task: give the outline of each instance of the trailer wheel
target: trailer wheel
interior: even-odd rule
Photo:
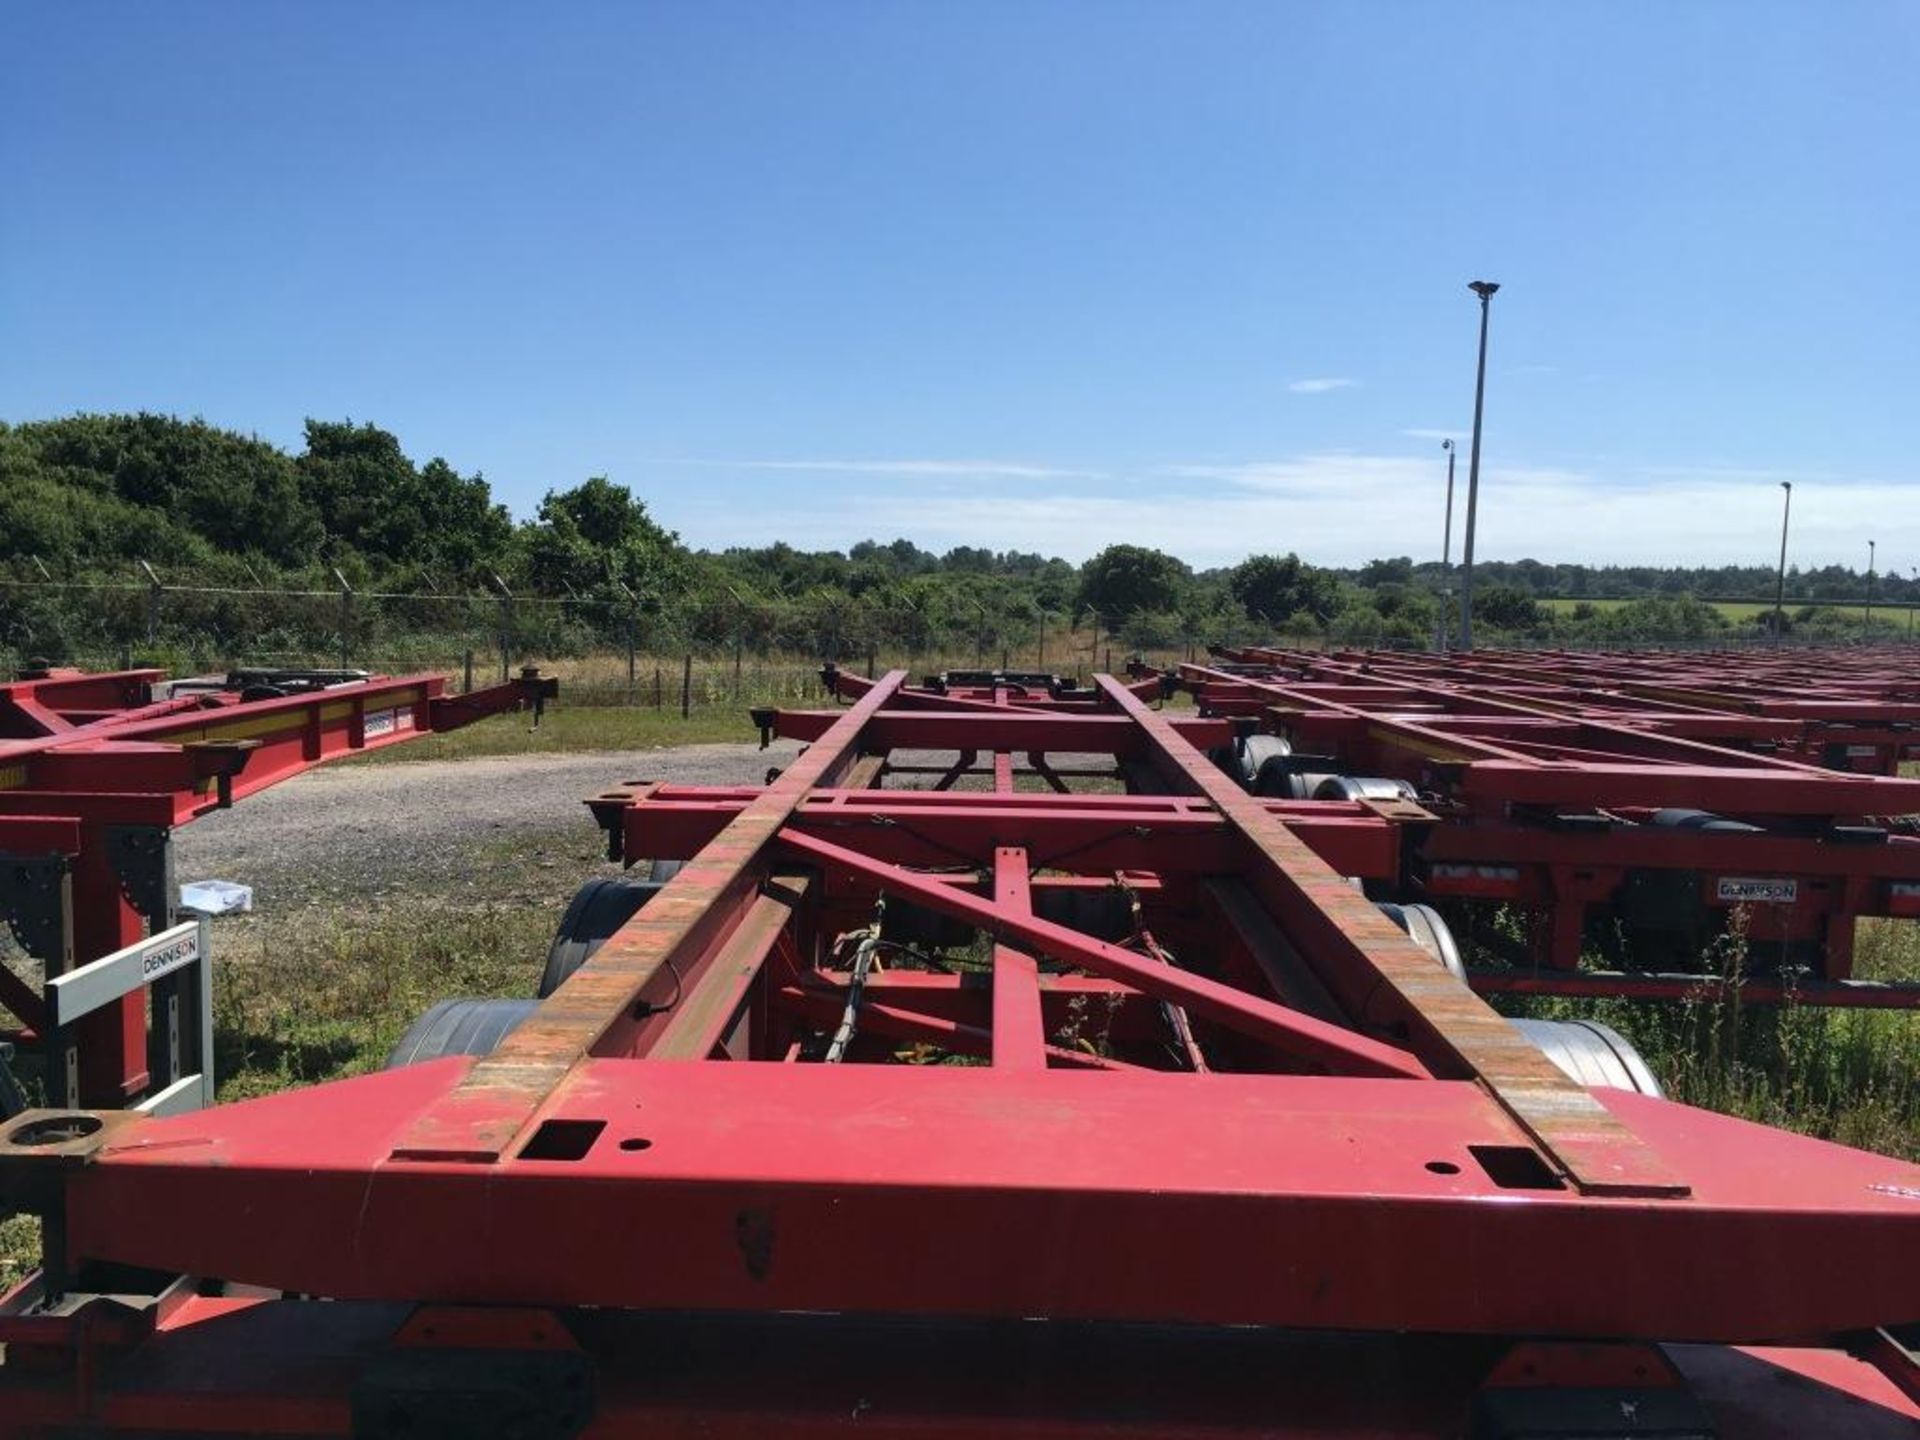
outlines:
[[[1314,790],[1312,798],[1319,800],[1355,801],[1360,800],[1417,800],[1418,792],[1412,784],[1399,778],[1332,776],[1327,778]]]
[[[1286,758],[1292,754],[1292,744],[1284,737],[1270,734],[1256,734],[1242,738],[1236,746],[1238,762],[1237,777],[1244,788],[1253,790],[1263,769],[1273,760]]]
[[[420,1016],[387,1056],[383,1069],[393,1069],[454,1055],[487,1055],[539,1005],[537,1000],[509,998],[457,998],[439,1002]]]
[[[1658,1098],[1664,1097],[1660,1083],[1632,1043],[1604,1023],[1588,1020],[1515,1019],[1509,1022],[1564,1073],[1584,1086],[1627,1090]]]
[[[1319,772],[1299,771],[1292,757],[1274,757],[1263,764],[1252,787],[1253,792],[1257,797],[1296,800],[1311,800],[1321,784],[1335,777]]]
[[[679,860],[655,859],[649,862],[648,879],[653,882],[663,884],[678,874],[687,862]]]
[[[1464,983],[1466,976],[1464,964],[1456,941],[1443,917],[1431,905],[1379,902],[1376,907],[1449,973]]]
[[[655,860],[646,881],[630,877],[603,877],[588,882],[577,891],[562,917],[536,993],[542,1000],[553,993],[617,930],[663,887],[666,877],[653,878],[662,867],[677,869],[680,862]]]

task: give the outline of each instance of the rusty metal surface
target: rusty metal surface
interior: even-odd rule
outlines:
[[[1167,772],[1193,782],[1246,839],[1252,864],[1249,881],[1281,918],[1295,925],[1292,939],[1327,986],[1355,1013],[1386,1029],[1402,1031],[1414,1050],[1446,1072],[1469,1075],[1486,1086],[1583,1193],[1676,1196],[1688,1193],[1674,1157],[1661,1157],[1562,1073],[1482,1000],[1450,976],[1274,816],[1205,759],[1167,720],[1108,677],[1097,677],[1117,707],[1141,725]]]
[[[810,790],[839,783],[855,760],[861,732],[905,680],[906,671],[893,671],[875,684],[690,862],[492,1054],[477,1062],[457,1090],[415,1121],[393,1150],[397,1159],[489,1162],[500,1158],[575,1064],[590,1053],[617,1053],[622,1031],[635,1025],[634,1009],[676,964],[691,965],[704,951],[724,942],[743,918],[759,883],[759,857]]]

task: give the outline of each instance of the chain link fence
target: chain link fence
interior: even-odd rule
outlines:
[[[35,659],[101,670],[150,663],[180,676],[255,667],[362,669],[380,673],[437,672],[464,689],[505,677],[525,663],[560,674],[569,704],[693,709],[817,699],[819,662],[875,671],[904,666],[915,673],[995,666],[1086,676],[1122,668],[1134,654],[1158,665],[1204,657],[1207,644],[1269,644],[1298,649],[1353,648],[1430,649],[1434,641],[1354,613],[1324,624],[1303,616],[1285,627],[1222,616],[997,613],[969,598],[942,616],[823,591],[771,603],[729,591],[661,606],[593,597],[514,594],[503,583],[487,594],[356,589],[335,571],[333,586],[212,585],[170,579],[143,565],[143,579],[90,583],[39,576],[0,577],[0,664],[9,672]],[[1483,628],[1482,644],[1525,649],[1724,649],[1836,643],[1832,637],[1774,636],[1752,626],[1687,637],[1638,636],[1620,642],[1573,634],[1550,613],[1545,630],[1515,637]],[[1872,630],[1878,642],[1912,637],[1910,611]]]

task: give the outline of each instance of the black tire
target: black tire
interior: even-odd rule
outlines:
[[[1263,768],[1274,759],[1284,759],[1292,754],[1291,743],[1284,737],[1267,734],[1254,734],[1237,741],[1238,777],[1244,789],[1253,789]]]
[[[594,954],[600,946],[662,888],[665,880],[605,877],[588,882],[576,893],[562,917],[536,992],[539,998],[547,998]],[[653,867],[677,866],[681,862],[653,861]]]
[[[1325,779],[1314,791],[1313,799],[1351,801],[1364,799],[1377,800],[1416,800],[1419,794],[1413,785],[1404,780],[1382,777],[1331,776]]]
[[[1295,768],[1297,762],[1291,757],[1275,757],[1263,765],[1251,790],[1257,797],[1293,800],[1308,800],[1314,798],[1315,792],[1322,783],[1334,777],[1321,772],[1302,771]]]
[[[1509,1022],[1568,1076],[1588,1088],[1616,1088],[1663,1099],[1662,1086],[1633,1045],[1609,1026],[1589,1020],[1516,1019]]]
[[[1466,975],[1465,968],[1457,943],[1443,917],[1431,906],[1423,904],[1404,904],[1381,902],[1376,907],[1403,931],[1453,977],[1465,983]]]
[[[439,1002],[419,1017],[389,1054],[383,1068],[393,1069],[454,1055],[487,1055],[520,1023],[539,1006],[538,1000],[506,998],[500,999],[457,998]]]

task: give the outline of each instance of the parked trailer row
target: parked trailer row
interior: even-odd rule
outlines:
[[[988,674],[915,689],[897,672],[872,682],[835,675],[845,712],[764,712],[764,729],[807,746],[761,788],[619,784],[588,801],[616,856],[643,873],[583,890],[557,936],[540,997],[437,1007],[380,1073],[169,1118],[75,1109],[29,1113],[0,1130],[0,1194],[48,1218],[46,1270],[0,1306],[0,1435],[97,1434],[1120,1436],[1678,1437],[1911,1436],[1920,1424],[1920,1168],[1662,1101],[1623,1064],[1578,1080],[1561,1067],[1604,1058],[1569,1032],[1543,1032],[1560,1062],[1493,1011],[1348,877],[1397,875],[1409,833],[1388,801],[1298,802],[1251,794],[1212,759],[1236,738],[1231,719],[1156,712],[1157,680],[1078,687]]]
[[[1873,682],[1860,658],[1837,657],[1838,678],[1820,679],[1810,655],[1525,657],[1479,652],[1464,656],[1238,650],[1158,676],[1166,693],[1189,691],[1202,715],[1232,718],[1240,728],[1231,757],[1250,791],[1279,797],[1336,794],[1400,802],[1405,865],[1390,895],[1438,906],[1483,942],[1470,981],[1479,989],[1671,999],[1737,990],[1744,999],[1908,1008],[1920,1003],[1920,985],[1858,979],[1853,969],[1857,920],[1920,918],[1920,779],[1898,777],[1899,764],[1920,754],[1920,682],[1909,659],[1883,656],[1884,678]],[[1518,940],[1486,922],[1500,906],[1525,922]]]

